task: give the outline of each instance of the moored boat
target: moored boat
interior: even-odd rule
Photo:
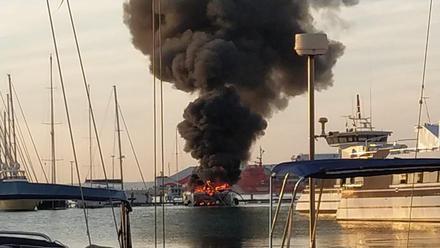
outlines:
[[[407,221],[440,222],[440,183],[439,172],[419,172],[421,173],[374,176],[366,178],[362,177],[354,177],[343,179],[325,179],[321,199],[321,212],[334,216],[337,220],[352,221],[362,221],[366,220],[379,221]],[[368,118],[363,118],[360,113],[360,106],[356,117],[349,117],[353,122],[352,127],[347,127],[344,132],[330,132],[324,136],[330,146],[338,148],[339,153],[343,159],[384,159],[390,155],[404,157],[415,152],[416,148],[409,148],[405,144],[390,143],[387,138],[391,135],[392,131],[375,131]],[[426,124],[421,127],[421,136],[417,150],[421,152],[436,151],[440,147],[439,124]],[[308,189],[305,189],[296,206],[296,210],[302,213],[308,213],[309,203]],[[316,193],[316,199],[319,199],[319,189]]]

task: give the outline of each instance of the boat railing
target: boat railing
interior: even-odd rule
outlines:
[[[8,236],[27,237],[36,237],[44,240],[49,242],[53,242],[50,237],[44,234],[35,232],[14,231],[0,231],[0,236]]]
[[[25,172],[21,170],[2,170],[4,171],[0,171],[0,180],[11,179],[19,179],[26,180]]]
[[[288,175],[295,175],[300,177],[296,184],[292,193],[292,198],[285,223],[281,247],[286,247],[285,243],[289,248],[293,231],[293,225],[295,201],[295,197],[301,187],[300,184],[309,178],[318,179],[339,179],[374,176],[409,173],[434,172],[440,170],[440,159],[353,159],[329,159],[325,160],[288,162],[279,164],[272,169],[270,180],[269,197],[270,197],[269,216],[269,248],[273,247],[272,240],[274,236],[274,232],[277,222],[284,191],[284,187],[282,187],[274,216],[272,215],[273,199],[272,181],[276,176],[286,175],[283,184],[287,181]],[[310,233],[310,246],[314,247],[316,236],[316,229],[324,183],[321,183],[317,207],[315,208],[316,212],[310,225],[313,226]],[[311,210],[315,207],[311,205]],[[411,221],[411,215],[408,220]]]

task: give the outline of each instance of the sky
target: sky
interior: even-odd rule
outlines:
[[[377,129],[394,131],[391,140],[415,138],[414,127],[417,123],[418,109],[418,99],[420,94],[429,0],[360,0],[359,5],[341,8],[337,13],[341,19],[337,21],[326,11],[314,12],[316,26],[328,34],[329,38],[340,41],[346,46],[345,54],[339,59],[334,69],[334,85],[316,94],[316,117],[325,116],[329,119],[327,130],[343,130],[345,125],[344,116],[352,113],[355,95],[361,94],[363,111],[366,116],[373,112],[373,124]],[[93,0],[76,0],[71,2],[86,71],[91,90],[92,101],[108,177],[119,177],[117,161],[112,167],[112,155],[115,151],[115,119],[112,86],[117,85],[119,102],[145,178],[150,181],[153,177],[153,126],[152,77],[148,69],[148,59],[132,46],[129,32],[123,21],[123,1]],[[49,169],[50,145],[49,120],[49,55],[53,50],[45,0],[0,0],[0,92],[4,96],[7,90],[7,74],[11,74],[13,82],[31,130],[46,171]],[[57,9],[60,1],[52,1],[53,15],[60,51],[62,69],[65,79],[66,89],[82,181],[89,176],[90,166],[87,102],[65,4]],[[255,143],[252,149],[252,160],[256,160],[260,145],[265,150],[263,163],[277,163],[289,160],[294,154],[307,153],[307,96],[300,96],[291,99],[287,108],[274,114],[269,120],[266,134]],[[177,91],[165,82],[164,95],[164,162],[165,174],[176,172],[176,125],[181,121],[184,108],[195,96]],[[440,46],[440,2],[434,1],[431,32],[426,75],[426,93],[430,120],[437,123],[440,119]],[[70,183],[70,162],[73,158],[64,108],[58,77],[54,73],[55,97],[57,172],[58,182]],[[141,180],[127,136],[127,131],[123,126],[121,134],[124,163],[124,180],[137,181]],[[181,169],[198,163],[183,151],[184,140],[177,136],[178,167]],[[104,177],[97,150],[96,141],[92,141],[92,165],[94,177]],[[319,139],[317,145],[317,153],[337,152]],[[36,173],[40,181],[44,181],[42,171],[31,151]],[[426,109],[423,114],[423,120],[428,121]],[[22,116],[18,121],[23,125]]]

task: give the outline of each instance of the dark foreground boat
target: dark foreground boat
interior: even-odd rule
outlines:
[[[0,247],[8,248],[23,247],[31,247],[29,248],[37,247],[50,247],[57,248],[57,247],[64,248],[68,247],[62,244],[57,241],[53,241],[46,235],[40,233],[30,232],[22,232],[4,231],[0,231]]]
[[[289,213],[286,219],[282,242],[282,248],[286,243],[289,248],[291,236],[293,232],[293,227],[295,196],[298,190],[300,184],[309,178],[316,179],[342,179],[356,177],[367,177],[385,175],[440,171],[440,159],[370,159],[366,160],[360,159],[337,159],[290,162],[282,163],[274,167],[272,171],[272,178],[277,176],[292,175],[300,176],[300,180],[296,183],[289,209]],[[273,216],[272,213],[272,205],[269,209],[269,214],[270,218],[269,223],[269,247],[273,247],[272,240],[277,222],[280,204],[279,203]],[[312,248],[316,237],[316,226],[319,213],[319,201],[318,199],[316,215],[311,216],[310,225],[311,228],[310,233],[310,243]],[[412,222],[411,210],[408,218],[408,222]],[[412,209],[413,205],[408,206]],[[272,194],[270,196],[272,200]]]

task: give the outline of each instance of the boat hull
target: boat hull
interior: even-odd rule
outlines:
[[[339,205],[341,198],[341,190],[336,188],[327,188],[329,189],[324,189],[321,198],[320,208],[319,213],[328,215],[332,216],[336,216]],[[308,214],[310,205],[309,198],[309,194],[308,190],[303,192],[299,198],[296,205],[296,209],[299,213],[304,214]],[[319,198],[319,193],[316,193],[315,195],[316,203]]]
[[[404,190],[389,189],[379,190],[369,190],[354,192],[345,192],[342,197],[336,215],[336,220],[353,221],[402,221],[425,222],[440,222],[440,187],[435,189],[414,189],[414,193],[408,188]]]
[[[0,211],[34,211],[39,201],[35,200],[23,199],[19,199],[17,200],[0,200]]]

